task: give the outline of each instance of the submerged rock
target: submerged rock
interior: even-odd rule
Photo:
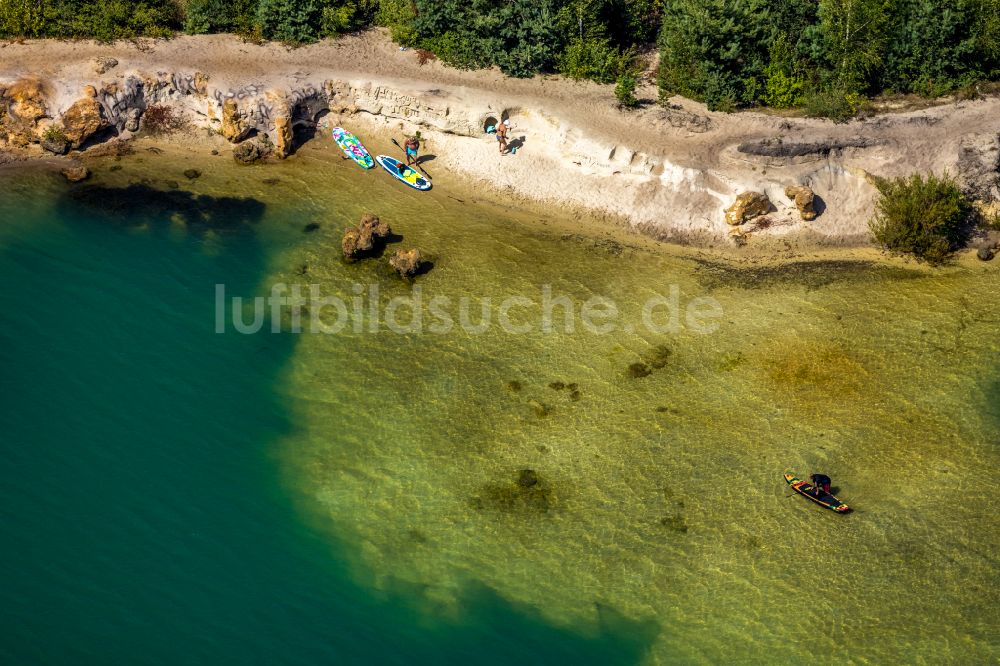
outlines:
[[[790,186],[785,188],[785,196],[794,202],[799,211],[802,220],[809,221],[814,220],[817,216],[814,206],[815,196],[814,192],[808,187],[804,186]]]
[[[239,144],[233,148],[233,155],[236,162],[246,165],[252,164],[264,159],[270,155],[271,149],[270,143],[256,140],[250,140]]]
[[[549,406],[539,402],[535,400],[529,400],[528,404],[532,409],[535,415],[539,418],[544,418],[548,416],[550,412]]]
[[[73,183],[79,182],[87,179],[90,175],[89,169],[82,165],[78,165],[65,168],[61,170],[62,175],[70,182]]]
[[[424,265],[420,251],[415,248],[404,250],[398,250],[393,253],[389,260],[390,265],[395,269],[400,276],[408,278],[414,277],[420,273]]]
[[[726,222],[730,225],[740,225],[753,218],[767,213],[771,207],[771,203],[767,196],[761,192],[747,191],[738,195],[735,201],[730,207],[725,210],[725,216]]]
[[[654,369],[663,369],[672,355],[672,349],[664,345],[656,345],[652,350],[649,356],[648,363]]]
[[[653,372],[645,362],[636,362],[629,365],[627,369],[627,375],[631,378],[643,378],[648,376]]]
[[[478,495],[472,498],[471,503],[476,510],[490,510],[515,514],[543,514],[549,512],[556,503],[556,499],[550,487],[538,473],[531,469],[523,469],[518,471],[513,483],[509,481],[484,486]]]
[[[537,474],[533,469],[521,469],[518,474],[518,485],[525,487],[529,487],[537,485],[540,482]]]
[[[306,224],[303,229],[304,232],[308,233],[316,231],[320,228],[320,224],[315,222],[311,222]]]
[[[202,175],[200,170],[194,169],[188,169],[183,172],[183,174],[185,177],[191,180],[197,179]]]

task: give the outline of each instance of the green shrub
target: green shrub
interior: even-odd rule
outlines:
[[[621,107],[626,108],[635,108],[639,105],[634,93],[637,86],[637,75],[632,71],[626,71],[619,75],[615,88],[615,95]]]
[[[470,69],[483,66],[487,64],[477,56],[477,50],[472,42],[458,33],[450,31],[438,36],[421,40],[420,47],[437,55],[441,61],[451,66],[466,69]]]
[[[257,10],[257,23],[264,38],[294,44],[313,42],[318,38],[320,18],[323,10],[314,0],[260,0]]]
[[[844,92],[840,90],[831,89],[829,90],[815,90],[806,94],[803,99],[805,114],[810,117],[826,118],[838,123],[843,123],[868,112],[871,106],[869,100],[859,93]]]
[[[411,0],[378,0],[378,6],[374,16],[374,23],[379,26],[388,27],[393,41],[404,46],[413,46],[417,40],[417,34],[413,24],[415,16],[414,6]]]
[[[615,81],[626,67],[634,58],[634,54],[631,50],[624,53],[604,39],[574,39],[557,59],[556,68],[559,73],[574,79],[587,79],[602,83],[610,83]]]
[[[940,178],[931,174],[926,177],[916,173],[908,178],[878,179],[877,185],[880,195],[876,205],[876,213],[869,223],[873,238],[883,247],[891,251],[911,254],[919,258],[935,264],[945,261],[951,252],[963,246],[969,239],[971,232],[971,205],[953,179],[946,174]]]
[[[62,127],[58,125],[52,124],[47,127],[43,133],[42,137],[44,140],[59,143],[67,143],[68,139]]]

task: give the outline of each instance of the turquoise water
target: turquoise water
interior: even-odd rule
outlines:
[[[376,592],[348,571],[355,555],[304,508],[308,503],[280,470],[278,445],[296,430],[287,404],[275,387],[297,344],[290,336],[215,335],[213,285],[225,281],[230,294],[254,295],[272,259],[303,241],[300,226],[282,225],[275,212],[257,202],[199,200],[199,214],[240,220],[219,230],[176,222],[178,200],[130,207],[108,216],[64,198],[65,184],[52,175],[6,176],[0,208],[0,370],[0,456],[2,547],[0,551],[0,662],[7,664],[280,663],[634,663],[640,659],[648,639],[641,626],[608,612],[604,630],[584,634],[548,624],[533,608],[512,605],[484,586],[467,590],[460,616],[429,617],[405,594]]]
[[[1000,339],[995,304],[1000,266],[965,258],[941,270],[885,259],[865,249],[809,256],[781,267],[658,245],[544,211],[488,203],[438,171],[431,193],[417,193],[338,158],[325,137],[280,163],[244,169],[200,146],[172,145],[153,159],[142,146],[127,160],[94,159],[92,183],[74,187],[51,175],[2,176],[7,195],[0,202],[0,365],[4,547],[0,552],[0,660],[16,663],[552,663],[649,664],[784,663],[824,656],[833,663],[993,663],[1000,652],[997,625],[1000,526],[994,508],[1000,462]],[[401,247],[420,247],[435,263],[416,283],[427,297],[537,297],[542,284],[581,303],[596,295],[612,298],[632,325],[644,302],[677,288],[683,300],[711,296],[724,313],[714,334],[623,327],[603,336],[577,330],[424,334],[345,330],[337,335],[215,335],[214,285],[225,282],[229,296],[263,294],[275,283],[316,284],[349,300],[356,285],[378,286],[384,300],[416,293],[378,257],[347,265],[341,260],[340,235],[368,209],[391,224]],[[838,517],[788,493],[780,472],[827,472],[855,513]],[[204,175],[188,182],[182,172],[194,164]]]

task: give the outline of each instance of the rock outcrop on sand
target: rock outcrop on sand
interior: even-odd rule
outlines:
[[[87,96],[78,100],[63,113],[61,120],[63,133],[71,149],[77,149],[97,133],[108,126],[101,106],[94,97]]]
[[[290,118],[286,116],[280,116],[275,119],[275,143],[274,141],[275,155],[280,158],[284,158],[292,152],[293,142],[292,122]]]
[[[39,140],[39,123],[47,114],[44,90],[40,81],[33,78],[23,78],[16,81],[6,88],[0,87],[0,105],[5,111],[0,111],[0,139],[13,147],[24,147]]]
[[[365,213],[358,226],[349,228],[345,231],[342,241],[342,249],[345,259],[353,261],[381,250],[392,233],[389,225],[381,221],[378,216],[371,213]]]
[[[815,200],[815,195],[811,188],[804,186],[789,186],[785,188],[785,196],[794,202],[800,214],[802,220],[807,221],[813,220],[818,216],[814,206]]]
[[[728,225],[741,225],[755,217],[768,213],[771,208],[771,203],[766,194],[754,191],[747,191],[738,195],[734,203],[725,210],[725,218]]]
[[[421,272],[424,267],[424,261],[419,250],[414,248],[403,250],[397,250],[390,256],[389,263],[401,277],[410,278],[417,276]]]
[[[118,60],[112,57],[101,56],[94,59],[94,69],[95,73],[101,75],[118,66],[119,62]]]
[[[233,143],[238,143],[249,137],[253,129],[252,125],[248,122],[247,117],[234,99],[227,99],[222,103],[221,124],[219,130],[220,134],[227,140]]]

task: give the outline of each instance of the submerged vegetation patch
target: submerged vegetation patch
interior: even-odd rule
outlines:
[[[762,367],[769,382],[775,389],[794,392],[797,396],[806,393],[817,392],[829,398],[834,398],[860,391],[869,374],[859,361],[839,346],[831,343],[785,339],[776,341],[771,353],[763,359]]]
[[[913,279],[923,277],[923,272],[861,260],[831,260],[795,262],[784,264],[753,266],[738,266],[722,262],[696,259],[695,277],[703,287],[710,290],[731,288],[744,289],[762,289],[785,285],[799,285],[809,289],[818,289],[835,283],[849,281]]]
[[[548,481],[544,480],[534,469],[522,469],[517,471],[512,480],[500,483],[490,483],[483,486],[470,502],[473,508],[480,511],[491,511],[509,514],[544,514],[554,507],[555,498]]]

